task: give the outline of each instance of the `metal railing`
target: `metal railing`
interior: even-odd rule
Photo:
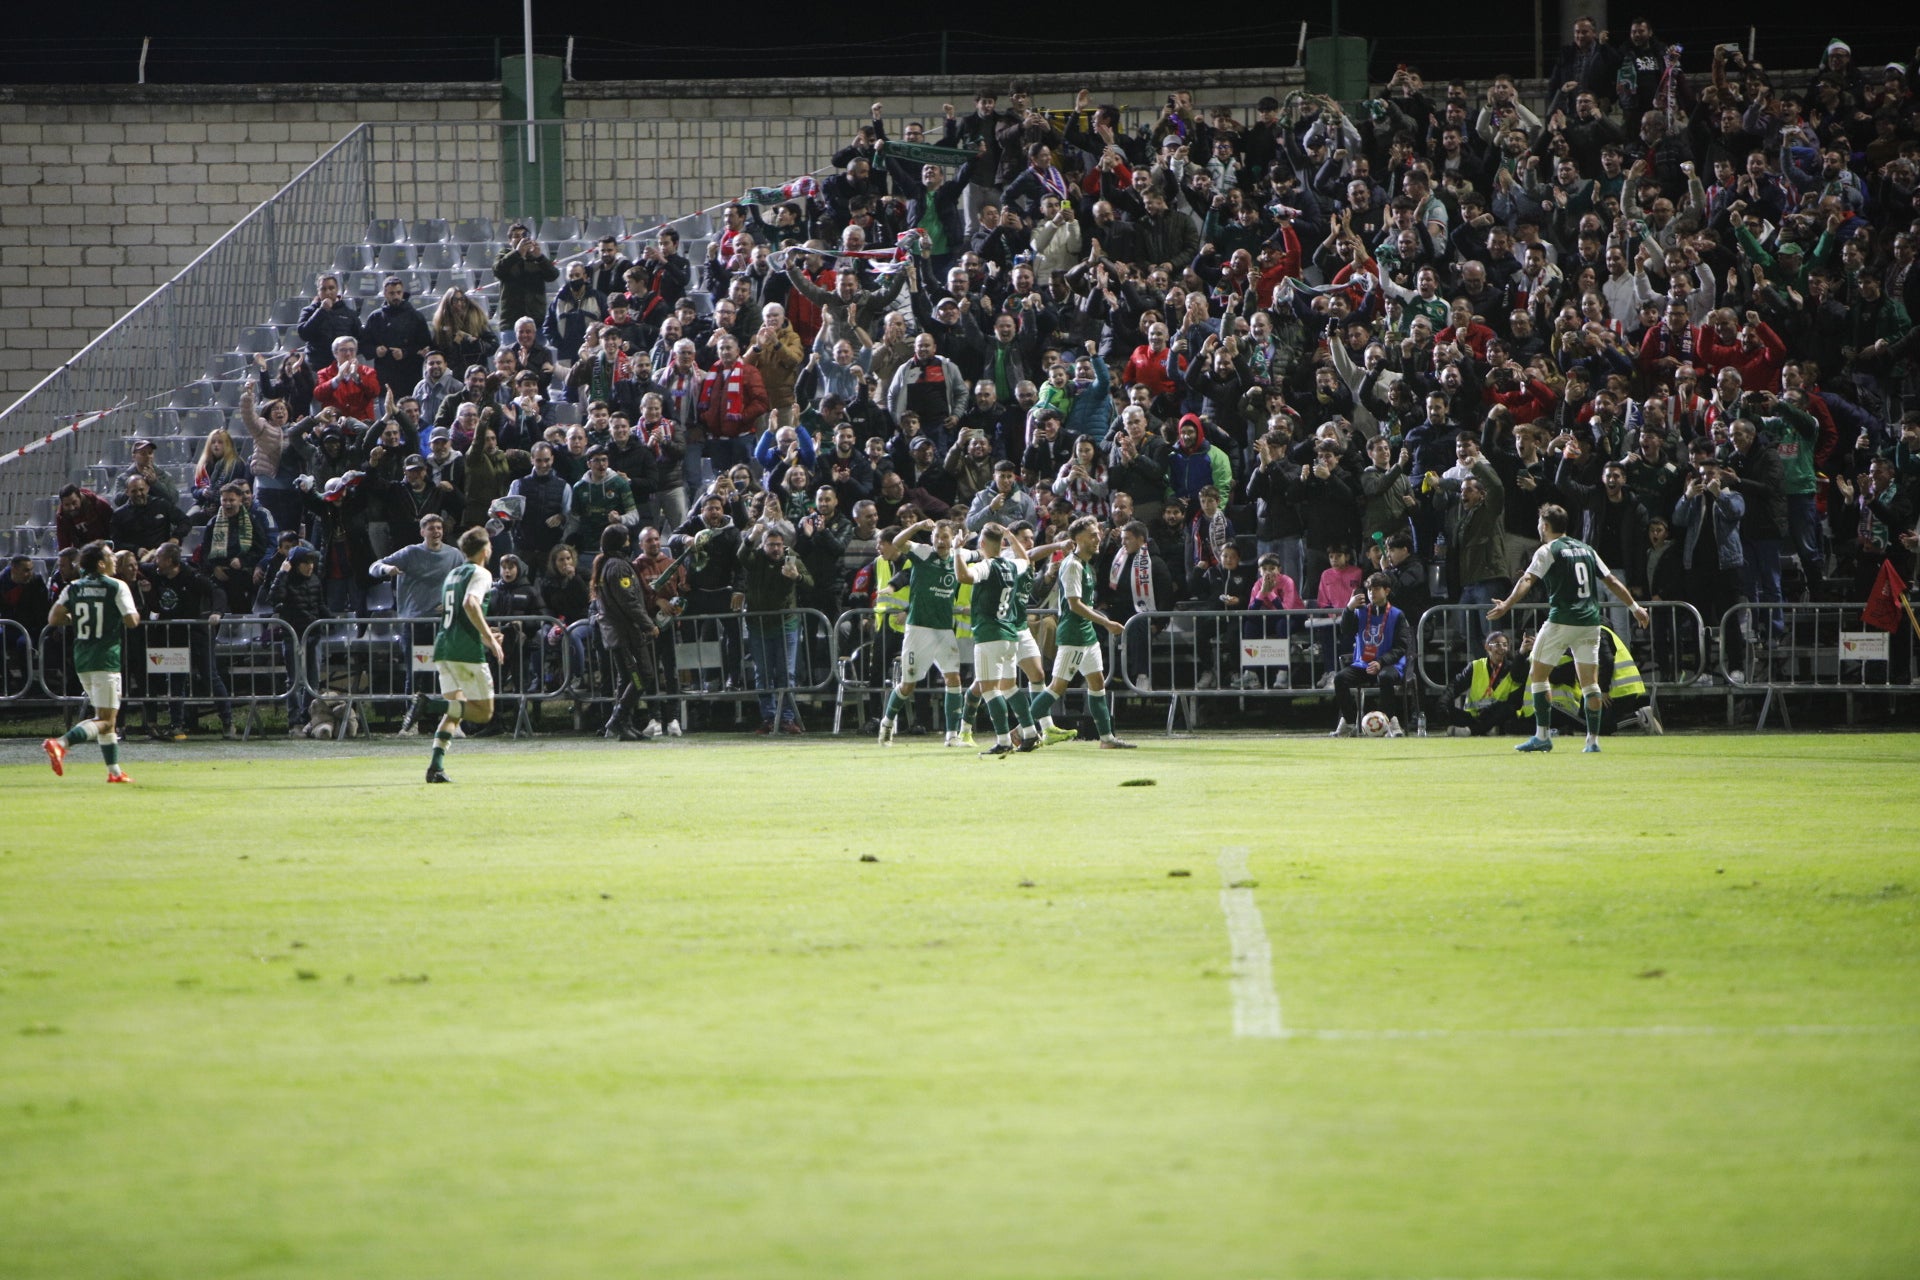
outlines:
[[[369,134],[363,126],[356,128],[65,363],[0,414],[0,455],[47,437],[88,415],[123,407],[97,425],[0,464],[0,508],[10,525],[27,511],[33,499],[53,493],[78,469],[111,451],[103,437],[129,433],[138,409],[165,403],[174,388],[201,378],[209,353],[230,349],[241,327],[264,321],[278,298],[311,289],[314,273],[331,262],[335,246],[360,237],[367,220]]]
[[[1610,606],[1603,610],[1603,621],[1627,642],[1652,697],[1690,687],[1699,676],[1710,671],[1707,628],[1695,607],[1680,601],[1643,601],[1652,616],[1652,628],[1643,630],[1634,625],[1625,607]],[[1523,602],[1498,624],[1485,621],[1485,605],[1448,604],[1432,606],[1422,615],[1417,631],[1417,671],[1425,688],[1433,692],[1447,687],[1453,675],[1470,662],[1484,656],[1484,639],[1492,631],[1502,631],[1512,639],[1514,660],[1520,661],[1521,639],[1528,633],[1537,632],[1546,619],[1547,605]]]
[[[1730,696],[1742,692],[1761,695],[1761,702],[1754,728],[1764,728],[1777,705],[1784,727],[1792,728],[1786,696],[1816,693],[1844,695],[1847,721],[1853,723],[1856,695],[1920,694],[1920,685],[1914,684],[1916,641],[1906,627],[1891,633],[1871,628],[1861,619],[1865,604],[1838,602],[1795,603],[1741,603],[1728,610],[1720,622],[1719,672]]]
[[[300,637],[302,689],[307,698],[337,696],[364,719],[369,711],[400,712],[411,697],[438,694],[438,673],[432,657],[437,617],[382,617],[376,618],[324,619],[311,623]],[[514,712],[514,737],[533,732],[532,705],[575,696],[570,686],[579,669],[565,624],[550,615],[510,615],[488,619],[501,633],[505,662],[487,661],[494,675],[496,705],[510,704]]]
[[[164,710],[171,725],[183,728],[211,710],[218,714],[224,726],[233,726],[236,710],[246,713],[246,730],[255,728],[262,706],[289,703],[300,688],[301,674],[295,631],[286,621],[268,617],[149,620],[125,633],[122,643],[122,708],[139,710],[145,723],[154,725],[156,713]],[[24,701],[45,700],[72,713],[87,704],[74,667],[72,628],[48,626],[42,633],[34,663],[38,697],[29,695]]]
[[[1340,668],[1341,612],[1320,608],[1293,610],[1182,610],[1141,612],[1128,619],[1118,643],[1109,646],[1108,686],[1143,697],[1168,697],[1167,732],[1173,732],[1183,710],[1189,727],[1197,727],[1200,701],[1211,699],[1256,700],[1330,696],[1330,676]]]

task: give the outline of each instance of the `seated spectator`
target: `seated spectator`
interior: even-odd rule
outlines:
[[[1385,700],[1392,706],[1389,737],[1404,734],[1399,714],[1411,715],[1410,688],[1405,666],[1414,640],[1414,625],[1406,614],[1392,604],[1393,578],[1378,572],[1367,578],[1364,596],[1358,593],[1347,603],[1356,635],[1350,663],[1334,674],[1335,706],[1339,717],[1332,736],[1350,736],[1357,733],[1363,705],[1358,690],[1379,687]],[[1353,720],[1347,718],[1345,705],[1347,695],[1352,694]]]

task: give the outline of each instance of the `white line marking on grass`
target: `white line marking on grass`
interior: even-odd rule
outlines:
[[[1913,1034],[1920,1028],[1897,1025],[1873,1026],[1851,1025],[1784,1025],[1741,1027],[1701,1025],[1460,1029],[1294,1029],[1284,1033],[1288,1038],[1341,1041],[1427,1040],[1434,1039],[1524,1039],[1762,1037],[1830,1037]]]
[[[1271,948],[1260,911],[1255,903],[1246,861],[1248,850],[1241,846],[1222,848],[1218,860],[1222,880],[1221,905],[1226,919],[1233,959],[1230,984],[1233,1006],[1234,1033],[1237,1037],[1284,1038],[1279,1000],[1273,984]]]

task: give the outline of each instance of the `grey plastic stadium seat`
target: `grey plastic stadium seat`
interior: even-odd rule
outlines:
[[[492,243],[495,239],[495,231],[492,221],[486,217],[457,220],[451,228],[451,240],[464,246],[468,246],[478,243]]]
[[[277,349],[279,341],[276,331],[270,326],[249,326],[241,330],[238,350],[250,355],[256,353],[270,353]]]
[[[310,299],[302,297],[284,298],[274,305],[269,322],[276,326],[289,326],[297,324],[302,311]]]
[[[402,244],[385,244],[378,247],[373,265],[375,269],[384,272],[400,272],[410,269],[412,265],[412,251],[409,246]]]
[[[172,410],[174,430],[167,435],[203,437],[214,429],[224,428],[227,423],[227,411],[217,407],[189,408]]]
[[[554,402],[547,407],[544,414],[549,422],[564,425],[577,425],[583,421],[581,406],[567,402]]]
[[[558,215],[541,220],[537,238],[546,242],[567,241],[578,239],[580,234],[579,218],[569,215]]]
[[[343,245],[337,249],[331,268],[332,272],[339,273],[360,271],[366,269],[368,262],[368,251],[365,245]]]
[[[595,242],[607,236],[624,237],[626,233],[626,221],[622,215],[590,215],[585,221],[582,238]]]
[[[449,243],[437,242],[423,246],[419,254],[418,267],[425,270],[436,271],[450,270],[458,266],[459,256],[455,246]]]
[[[204,381],[196,381],[175,388],[169,397],[168,408],[195,408],[211,403],[211,385]]]
[[[398,219],[375,219],[368,224],[365,240],[366,245],[381,246],[392,244],[401,240],[405,232],[404,224]]]
[[[452,234],[448,220],[443,218],[414,219],[407,226],[407,240],[417,246],[440,243],[448,240]]]

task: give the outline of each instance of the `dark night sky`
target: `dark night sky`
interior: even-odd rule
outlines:
[[[496,47],[514,53],[522,39],[519,4],[492,0],[457,5],[345,0],[317,7],[206,0],[162,18],[151,3],[105,0],[88,8],[85,32],[36,23],[30,31],[0,34],[1,78],[14,83],[132,83],[144,34],[154,36],[147,77],[152,84],[305,80],[469,80],[494,78]],[[860,41],[840,22],[809,24],[805,8],[746,0],[725,7],[726,21],[650,19],[632,7],[541,3],[534,6],[538,52],[560,53],[569,34],[576,37],[575,74],[582,79],[795,74],[935,74],[941,69],[940,18],[908,10],[852,7],[869,18]],[[947,37],[947,66],[953,74],[1005,76],[1039,71],[1292,65],[1301,19],[1325,35],[1331,8],[1318,4],[1259,10],[1226,7],[1186,25],[1163,20],[1144,36],[1137,19],[1120,18],[1102,32],[1069,39],[1065,24],[1048,22],[1040,39],[1027,6],[965,11]],[[1345,6],[1344,30],[1371,38],[1370,72],[1383,81],[1397,62],[1414,61],[1431,77],[1532,71],[1532,5],[1525,0],[1462,6],[1388,2]],[[1861,63],[1913,57],[1920,22],[1887,20],[1897,7],[1849,14],[1861,20],[1830,26],[1804,5],[1765,0],[1656,29],[1688,46],[1688,68],[1704,67],[1711,42],[1746,39],[1748,24],[1760,26],[1759,60],[1773,66],[1811,66],[1828,36],[1845,35]],[[1633,10],[1620,6],[1611,25],[1622,32]],[[1549,32],[1548,62],[1557,42]]]

